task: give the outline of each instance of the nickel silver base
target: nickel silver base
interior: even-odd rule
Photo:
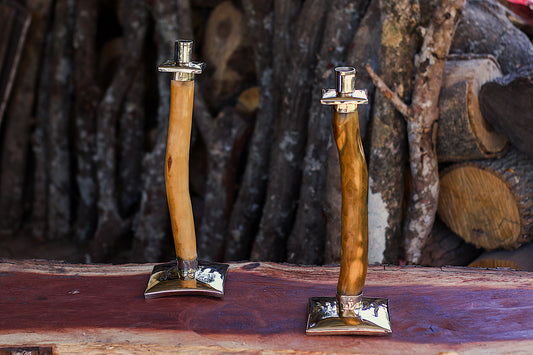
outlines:
[[[359,315],[352,317],[340,317],[338,313],[337,301],[336,297],[313,297],[309,299],[309,313],[306,331],[306,335],[387,335],[392,333],[389,314],[388,299],[382,298],[374,298],[362,297],[362,307],[359,311]]]
[[[152,273],[148,282],[148,285],[144,293],[145,299],[150,299],[169,296],[190,295],[202,295],[222,298],[224,294],[224,288],[227,272],[229,265],[220,263],[202,262],[200,260],[194,279],[188,280],[184,280],[179,277],[177,267],[177,263],[173,262],[154,266]]]

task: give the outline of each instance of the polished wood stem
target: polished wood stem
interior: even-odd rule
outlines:
[[[197,257],[196,246],[196,240],[192,208],[189,192],[189,156],[194,90],[194,81],[179,81],[171,80],[171,98],[165,170],[165,177],[167,196],[173,235],[177,257],[186,260],[192,260]]]
[[[358,116],[357,111],[350,113],[340,113],[333,109],[332,120],[333,131],[339,154],[342,190],[342,200],[341,219],[342,223],[341,236],[341,259],[340,274],[337,289],[337,295],[357,296],[362,292],[367,271],[368,259],[368,218],[367,214],[368,172],[360,135]]]

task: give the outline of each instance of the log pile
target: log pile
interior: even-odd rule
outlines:
[[[509,139],[511,147],[505,156],[497,159],[491,159],[467,161],[449,166],[441,172],[441,191],[439,203],[439,215],[446,224],[466,241],[487,251],[470,265],[481,267],[508,267],[528,270],[533,267],[526,261],[531,259],[532,221],[532,200],[531,189],[533,162],[529,141],[533,120],[530,96],[533,90],[530,66],[525,66],[515,72],[497,78],[484,84],[479,93],[480,109],[484,118],[502,135]]]
[[[439,202],[439,215],[448,226],[467,241],[477,246],[491,251],[500,248],[513,249],[533,239],[533,193],[530,176],[533,170],[533,161],[516,150],[512,150],[502,159],[471,161],[450,166],[441,172],[441,183],[442,187]]]
[[[531,215],[531,189],[533,156],[530,143],[533,121],[531,99],[533,88],[531,65],[526,62],[532,58],[532,50],[528,40],[521,32],[516,42],[503,44],[505,35],[501,38],[493,38],[489,45],[487,33],[482,36],[478,45],[483,46],[486,52],[499,57],[498,62],[501,67],[503,75],[497,75],[478,85],[478,113],[492,130],[491,135],[499,135],[509,141],[509,149],[497,154],[492,159],[488,156],[467,160],[445,167],[441,172],[441,190],[438,211],[440,217],[448,227],[465,241],[485,252],[469,265],[480,267],[509,267],[515,269],[531,270],[532,266],[527,262],[531,257],[531,241],[533,237]],[[493,8],[490,12],[490,16],[498,15],[503,26],[511,31],[517,31],[499,15],[505,13],[504,9]],[[481,28],[488,26],[481,23]],[[497,51],[504,48],[505,52]],[[474,38],[480,34],[473,34]]]
[[[193,59],[207,62],[207,70],[197,79],[190,161],[190,186],[200,257],[215,260],[267,260],[305,264],[338,263],[340,256],[340,189],[339,166],[331,134],[330,112],[319,105],[320,89],[333,87],[333,68],[344,64],[358,67],[357,87],[368,90],[371,104],[359,107],[360,125],[369,168],[370,263],[468,264],[484,249],[515,248],[531,239],[527,179],[528,172],[527,129],[501,127],[512,120],[495,117],[511,112],[511,97],[520,101],[522,86],[532,80],[523,67],[533,61],[533,46],[528,37],[509,20],[508,11],[496,1],[365,0],[301,1],[112,0],[18,1],[32,16],[21,64],[0,126],[0,243],[30,239],[29,248],[63,244],[74,250],[69,261],[128,262],[164,261],[174,258],[163,175],[169,104],[169,77],[155,71],[157,64],[171,57],[173,40],[186,37],[196,41]],[[455,195],[477,190],[471,183],[458,186],[455,179],[471,180],[480,178],[506,190],[499,198],[515,206],[512,214],[500,200],[493,201],[503,214],[515,218],[490,242],[480,241],[497,227],[463,224],[465,201]],[[392,91],[377,90],[365,68],[370,68]],[[518,108],[512,114],[515,120],[523,123],[529,110]],[[436,253],[433,243],[447,246],[449,253]],[[487,204],[477,208],[479,216],[487,211]],[[389,101],[396,96],[403,105]]]

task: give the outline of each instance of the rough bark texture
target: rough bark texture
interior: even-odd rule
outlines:
[[[141,203],[134,225],[134,236],[131,259],[136,260],[155,261],[160,259],[163,253],[164,238],[170,238],[169,232],[170,228],[164,178],[164,168],[169,110],[170,84],[168,75],[158,74],[157,79],[157,87],[159,94],[157,113],[155,142],[151,150],[143,157],[143,177]],[[157,64],[171,58],[171,45],[178,37],[178,22],[174,1],[167,0],[155,2],[149,8],[152,16],[155,21],[155,31],[154,38],[157,48]]]
[[[284,79],[284,84],[281,88],[281,93],[274,130],[274,139],[271,150],[270,173],[265,204],[258,234],[256,237],[251,256],[252,260],[286,260],[286,241],[292,227],[298,196],[298,189],[301,179],[300,171],[305,149],[305,133],[307,126],[307,114],[310,103],[309,91],[311,87],[307,84],[311,81],[312,69],[316,62],[316,53],[321,37],[321,32],[324,21],[326,5],[323,1],[310,0],[304,3],[296,21],[294,40],[298,40],[298,46],[292,50],[286,70],[289,75]]]
[[[243,260],[249,258],[255,236],[261,216],[268,178],[268,169],[274,118],[273,85],[274,80],[273,69],[274,64],[270,54],[273,49],[273,0],[260,2],[243,1],[244,11],[248,20],[248,28],[254,35],[251,41],[254,43],[255,63],[258,79],[260,96],[259,105],[254,128],[250,142],[246,166],[240,187],[229,222],[228,234],[226,238],[225,260]]]
[[[46,168],[46,164],[48,160],[48,154],[46,149],[47,143],[49,101],[52,76],[51,64],[53,51],[52,46],[53,36],[50,25],[46,40],[40,78],[37,83],[37,99],[35,111],[35,120],[32,138],[32,150],[34,161],[34,171],[32,191],[33,195],[31,214],[31,233],[34,239],[42,241],[46,239],[47,231],[47,212],[48,190],[48,176]]]
[[[45,42],[45,34],[48,28],[52,1],[44,0],[31,2],[29,9],[32,15],[32,22],[28,30],[27,41],[21,56],[20,65],[21,69],[15,78],[13,92],[9,104],[6,108],[6,116],[10,118],[5,121],[2,133],[0,163],[0,231],[12,233],[21,227],[23,220],[25,193],[25,186],[28,177],[27,170],[29,166],[28,160],[30,147],[31,127],[33,123],[33,111],[36,100],[36,90],[41,60]],[[0,123],[2,123],[2,113],[0,109]]]
[[[496,132],[481,113],[479,102],[479,98],[481,86],[486,82],[501,76],[501,71],[492,56],[486,58],[480,57],[460,58],[452,57],[447,60],[445,67],[445,74],[439,98],[439,118],[437,138],[437,154],[439,162],[448,162],[492,158],[504,155],[508,142],[506,138]]]
[[[204,208],[197,238],[199,256],[203,259],[210,260],[222,260],[224,256],[225,237],[228,231],[227,222],[229,218],[236,188],[236,167],[239,160],[246,137],[249,133],[248,124],[234,108],[228,108],[220,113],[214,120],[207,116],[198,120],[201,133],[207,146],[207,168],[208,172],[205,189]],[[196,103],[200,103],[197,98]]]
[[[483,115],[490,124],[501,134],[508,138],[512,145],[533,159],[533,148],[531,143],[533,138],[533,99],[533,64],[521,68],[517,71],[487,83],[481,88],[480,97],[480,108]]]
[[[441,218],[452,230],[468,242],[491,251],[500,248],[514,249],[531,240],[533,235],[533,204],[531,180],[532,181],[533,162],[524,154],[513,148],[503,159],[482,160],[453,165],[442,172],[442,190],[440,195],[438,211]]]
[[[101,262],[116,248],[119,240],[128,230],[130,221],[123,220],[120,215],[118,205],[117,167],[116,159],[118,144],[118,134],[117,130],[121,107],[135,78],[134,71],[140,64],[147,24],[146,10],[141,0],[133,1],[120,1],[119,20],[125,31],[124,45],[127,50],[122,54],[118,69],[104,95],[103,99],[98,108],[97,117],[96,150],[96,164],[100,167],[97,173],[98,189],[98,223],[91,249],[92,258],[96,261]]]
[[[119,173],[118,181],[121,188],[118,190],[119,196],[119,211],[122,218],[128,218],[132,216],[138,208],[140,201],[142,181],[142,158],[144,150],[144,135],[145,113],[144,105],[145,85],[145,73],[142,71],[138,71],[133,78],[132,85],[125,98],[123,112],[120,118],[119,125],[119,155],[117,164]]]
[[[397,184],[407,172],[401,165],[403,145],[394,143],[402,122],[388,102],[389,96],[404,115],[411,116],[408,81],[415,54],[410,46],[420,42],[412,27],[414,22],[433,28],[443,25],[431,16],[439,1],[420,1],[420,20],[411,20],[418,7],[402,7],[402,3],[374,0],[359,1],[277,0],[264,1],[236,0],[79,1],[69,0],[19,2],[32,13],[36,25],[43,17],[42,30],[28,37],[27,50],[42,47],[41,52],[23,56],[27,86],[16,84],[2,126],[0,194],[1,214],[16,217],[0,221],[12,229],[2,235],[2,252],[12,255],[23,250],[64,257],[77,262],[91,259],[105,262],[166,261],[174,257],[164,179],[164,169],[170,89],[169,76],[156,72],[157,65],[172,57],[173,42],[179,38],[194,39],[193,59],[208,64],[203,74],[197,76],[190,153],[189,183],[200,257],[218,260],[266,259],[302,263],[334,263],[340,261],[340,218],[341,194],[338,156],[330,134],[329,110],[319,106],[320,89],[333,87],[332,73],[336,65],[357,67],[356,88],[368,90],[370,104],[358,108],[363,145],[373,181],[379,174],[383,189],[370,194],[372,262],[402,262],[398,237],[387,237],[387,233],[398,235],[402,224],[403,188]],[[453,48],[458,53],[487,52],[495,56],[503,69],[507,63],[509,70],[533,60],[532,45],[523,34],[510,26],[500,6],[491,1],[470,0]],[[367,66],[379,72],[394,89],[375,95],[373,84],[363,69]],[[413,220],[431,227],[431,207]],[[389,201],[395,212],[387,211],[383,203],[391,190],[396,194]],[[15,154],[5,142],[20,142]],[[21,134],[12,134],[14,125],[20,127]],[[375,215],[389,216],[376,222]],[[429,132],[423,136],[434,143]],[[442,60],[442,53],[430,59]],[[408,27],[410,34],[399,31]]]
[[[356,5],[348,1],[340,0],[331,2],[326,21],[321,47],[319,51],[314,77],[319,79],[314,82],[312,94],[313,100],[310,105],[307,133],[307,145],[303,165],[302,178],[298,208],[295,218],[294,226],[287,242],[287,261],[299,264],[322,264],[324,260],[325,233],[324,204],[327,170],[322,168],[327,164],[327,148],[331,130],[330,110],[322,107],[319,100],[316,96],[323,89],[330,88],[334,81],[334,72],[332,68],[345,65],[344,59],[351,40],[352,34],[358,26],[365,9],[367,2],[363,0]]]
[[[515,71],[519,68],[532,62],[533,60],[533,45],[526,35],[513,25],[506,14],[505,8],[496,1],[492,0],[488,1],[482,0],[469,0],[466,4],[462,18],[459,22],[450,52],[453,54],[468,54],[472,53],[481,54],[492,54],[497,60],[504,75]]]
[[[402,243],[401,239],[402,211],[404,191],[404,174],[406,163],[406,150],[407,144],[405,122],[382,92],[378,91],[375,96],[370,135],[369,164],[369,263],[397,263],[400,257]],[[420,20],[418,0],[407,0],[403,1],[380,1],[382,25],[379,59],[379,74],[387,84],[393,85],[393,89],[404,101],[410,97],[413,85],[412,77],[413,67],[413,58],[416,51],[417,42],[416,29]]]
[[[77,216],[75,224],[75,231],[76,239],[81,242],[88,240],[94,235],[97,221],[97,190],[95,157],[96,149],[96,111],[102,95],[96,80],[97,76],[97,68],[96,39],[98,12],[98,0],[78,2],[76,12],[76,26],[74,34],[75,63],[74,74],[76,92],[75,103],[75,137],[74,141],[76,152],[76,158],[77,170],[76,174],[77,190]]]
[[[51,63],[51,79],[47,126],[48,134],[44,137],[46,141],[47,159],[45,161],[48,178],[47,235],[48,239],[58,239],[70,237],[71,230],[71,222],[73,209],[71,197],[73,186],[71,176],[71,155],[70,150],[71,142],[69,138],[71,127],[69,118],[73,99],[73,57],[72,36],[74,28],[74,17],[76,4],[75,0],[58,0],[55,5],[53,36],[54,40],[51,44],[53,49]]]
[[[444,71],[445,58],[449,50],[457,21],[466,0],[442,1],[435,11],[432,22],[427,30],[422,47],[417,57],[415,81],[411,107],[413,112],[413,117],[407,120],[407,129],[409,144],[409,157],[412,180],[412,185],[406,218],[404,224],[404,231],[406,258],[409,263],[419,263],[422,248],[431,230],[436,215],[439,189],[438,167],[436,153],[436,124],[438,116],[438,99]]]
[[[22,6],[14,1],[3,1],[0,5],[0,79],[1,84],[0,87],[0,126],[10,96],[19,64],[21,60],[21,55],[23,50],[31,20],[31,14]]]

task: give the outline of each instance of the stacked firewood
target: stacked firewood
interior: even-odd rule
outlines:
[[[531,255],[525,258],[521,256],[524,252],[493,253],[497,250],[515,250],[533,240],[533,151],[529,140],[533,131],[533,103],[531,99],[533,92],[533,68],[530,64],[508,74],[482,84],[478,97],[479,109],[486,127],[494,128],[493,135],[497,132],[502,137],[508,138],[509,143],[496,158],[461,161],[446,167],[441,173],[441,189],[438,213],[442,220],[463,239],[481,249],[490,252],[481,256],[479,260],[474,261],[473,265],[490,267],[503,266],[532,270]],[[531,248],[521,248],[521,250],[531,250]]]
[[[516,16],[502,9],[490,7],[485,21],[477,20],[477,32],[469,34],[469,39],[456,37],[456,44],[469,42],[473,50],[490,54],[489,59],[469,58],[460,65],[470,72],[475,80],[456,69],[447,76],[447,81],[441,90],[440,107],[439,134],[437,150],[441,164],[438,216],[456,235],[469,244],[466,248],[476,247],[471,256],[484,252],[479,258],[473,261],[470,265],[485,267],[509,267],[532,270],[531,251],[527,257],[528,244],[533,238],[533,197],[532,192],[533,174],[533,151],[529,140],[533,133],[533,75],[531,60],[533,52],[528,38],[514,27],[503,15]],[[464,144],[470,140],[464,133],[465,126],[448,118],[467,116],[469,135],[475,138],[479,155],[471,152]],[[493,18],[498,18],[501,34],[488,41],[481,32],[494,25]],[[462,110],[458,105],[459,101],[449,100],[449,94],[462,96],[467,104]],[[451,135],[440,129],[444,124],[447,131],[452,122],[457,134]],[[428,254],[437,247],[428,245]],[[461,154],[447,154],[448,149]],[[459,74],[461,83],[456,82]],[[436,229],[433,234],[440,235]],[[470,89],[464,90],[468,84]]]
[[[156,71],[157,64],[171,57],[174,39],[194,39],[194,60],[207,62],[207,70],[197,77],[190,162],[190,186],[200,258],[216,260],[269,260],[305,264],[338,263],[340,256],[340,171],[331,133],[330,111],[320,105],[320,89],[334,87],[333,67],[347,64],[357,68],[357,88],[368,89],[371,104],[359,107],[359,118],[370,174],[369,201],[370,263],[469,264],[484,249],[515,247],[528,241],[529,229],[525,224],[512,236],[497,233],[507,244],[487,245],[477,243],[483,227],[463,227],[480,232],[469,238],[459,228],[466,206],[457,205],[453,188],[463,185],[463,196],[472,188],[456,182],[467,172],[475,170],[474,180],[482,179],[481,188],[503,175],[500,185],[528,180],[520,145],[484,111],[501,114],[514,104],[498,103],[499,90],[508,90],[505,95],[519,98],[521,82],[508,77],[533,60],[533,44],[509,19],[511,14],[496,1],[424,0],[305,1],[139,0],[38,0],[18,2],[33,15],[11,94],[2,121],[0,140],[0,244],[31,237],[27,249],[63,242],[75,248],[69,261],[125,262],[164,261],[174,258],[163,174],[169,104],[169,77]],[[507,192],[516,199],[519,223],[526,223],[527,187],[514,185]],[[390,93],[376,89],[367,68],[385,83],[400,101],[411,103],[401,114],[390,100]],[[429,158],[428,165],[417,165],[415,157]],[[516,120],[529,112],[518,106]],[[479,214],[487,213],[487,205],[475,207]],[[514,229],[494,222],[503,231]]]

